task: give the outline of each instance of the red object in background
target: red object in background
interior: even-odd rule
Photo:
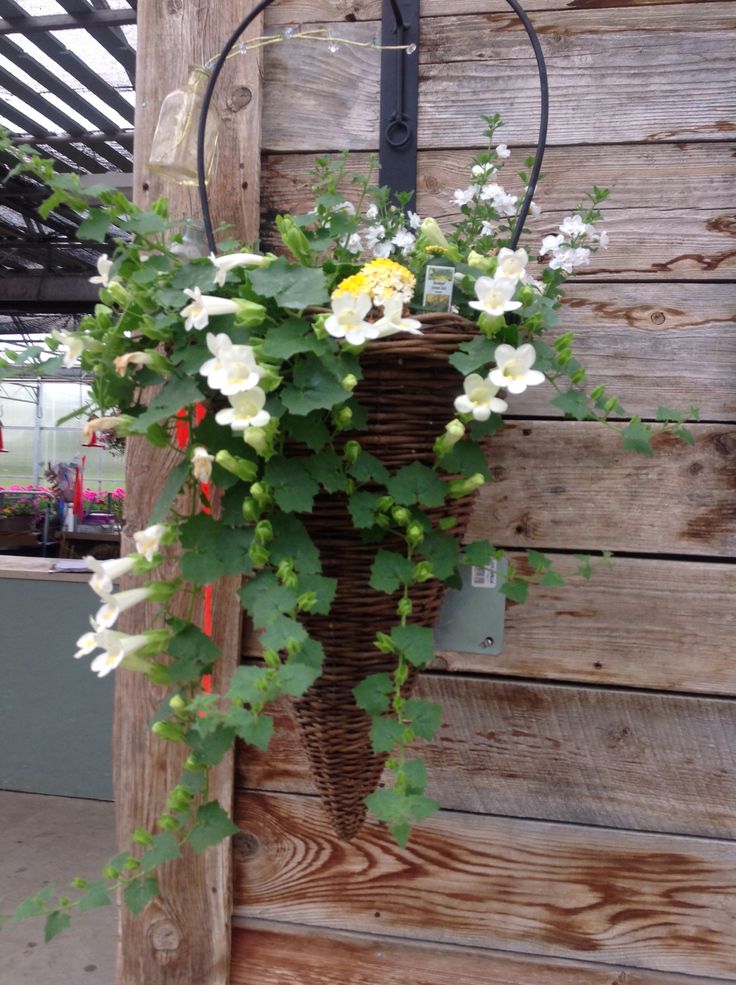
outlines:
[[[83,471],[87,459],[83,457],[81,466],[75,466],[75,474],[72,505],[73,503],[73,515],[79,520],[83,519],[85,511],[84,508],[83,485]]]
[[[188,445],[190,438],[190,431],[187,408],[181,408],[176,415],[176,422],[175,439],[178,448],[183,449]],[[194,426],[197,426],[203,420],[206,415],[206,409],[203,403],[199,402],[195,405],[194,418]]]
[[[93,430],[90,441],[82,444],[82,447],[103,447],[101,443],[98,443],[95,430],[94,432]]]
[[[6,449],[4,447],[2,431],[2,424],[0,421],[0,453],[8,453],[10,452]]]

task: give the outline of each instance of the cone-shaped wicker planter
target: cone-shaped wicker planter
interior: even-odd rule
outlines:
[[[366,811],[363,799],[377,787],[386,756],[373,754],[370,741],[370,720],[356,705],[351,690],[368,675],[395,669],[393,658],[374,649],[375,631],[388,631],[396,622],[397,596],[390,596],[370,588],[369,579],[377,545],[365,543],[353,526],[343,493],[317,499],[313,513],[304,521],[323,558],[323,574],[338,579],[337,593],[329,615],[309,618],[309,632],[324,645],[325,659],[323,674],[296,706],[315,782],[338,837],[350,841],[362,827]],[[417,460],[431,466],[434,460],[433,444],[454,414],[454,398],[461,392],[462,376],[447,361],[460,343],[477,335],[476,325],[451,313],[419,315],[424,327],[424,335],[393,337],[368,344],[361,357],[364,377],[354,393],[368,414],[368,431],[346,436],[359,440],[365,450],[377,456],[392,472]],[[415,612],[410,622],[423,626],[434,626],[445,589],[441,582],[433,579],[410,590]],[[458,518],[452,533],[462,536],[469,520],[473,495],[427,511],[435,522],[447,514]]]

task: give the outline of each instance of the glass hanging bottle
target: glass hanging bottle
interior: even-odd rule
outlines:
[[[186,87],[172,91],[163,100],[152,142],[148,165],[151,170],[180,184],[197,185],[197,132],[205,91],[211,70],[202,66],[190,66]],[[209,178],[214,158],[221,118],[214,104],[210,104],[206,129],[204,163],[205,181]]]

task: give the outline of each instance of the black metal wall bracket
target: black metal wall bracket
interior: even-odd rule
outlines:
[[[420,0],[383,0],[381,45],[414,45],[414,50],[384,50],[381,54],[380,129],[379,149],[380,184],[389,186],[394,194],[398,192],[412,192],[412,198],[407,207],[414,209],[417,174],[417,125],[418,113]]]

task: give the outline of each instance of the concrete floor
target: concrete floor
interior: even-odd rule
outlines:
[[[105,802],[0,791],[0,913],[13,912],[17,904],[50,882],[63,891],[73,877],[97,878],[101,868],[115,852],[113,804]],[[73,918],[71,926],[46,946],[43,941],[43,919],[34,919],[6,924],[0,932],[0,985],[114,985],[117,915],[115,905],[94,910]]]

